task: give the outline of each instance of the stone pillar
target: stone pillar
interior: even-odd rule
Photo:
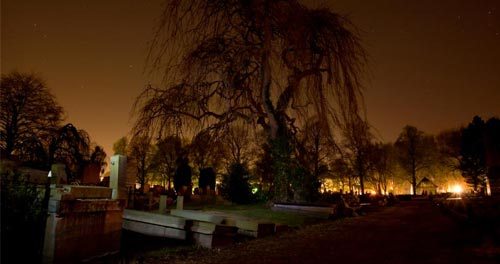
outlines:
[[[111,157],[110,180],[110,185],[109,187],[113,189],[112,199],[127,199],[127,186],[126,169],[127,157],[123,155],[115,155]]]
[[[184,196],[177,196],[177,204],[176,209],[179,210],[183,210],[183,206]]]

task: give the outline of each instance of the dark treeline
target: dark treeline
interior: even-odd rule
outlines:
[[[51,165],[57,163],[65,164],[68,181],[78,181],[82,175],[85,164],[98,164],[104,171],[106,155],[103,148],[91,142],[90,136],[85,130],[77,128],[70,123],[64,124],[64,112],[42,79],[34,74],[13,72],[2,76],[1,80],[0,113],[0,158],[9,159],[17,162],[24,166],[45,170],[49,170]]]

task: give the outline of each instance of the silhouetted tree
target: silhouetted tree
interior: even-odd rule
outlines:
[[[353,186],[355,182],[353,175],[352,169],[344,158],[335,158],[330,162],[329,167],[330,167],[329,174],[331,178],[337,181],[340,188],[344,191],[353,191]]]
[[[48,158],[49,156],[48,164],[61,163],[65,164],[68,175],[68,181],[78,180],[82,173],[84,163],[89,159],[91,150],[90,149],[90,139],[88,133],[84,130],[78,129],[70,123],[68,123],[58,129],[56,133],[51,138],[48,150]]]
[[[0,149],[2,158],[9,158],[13,155],[19,154],[32,160],[40,153],[41,145],[46,144],[47,138],[57,130],[61,121],[63,120],[63,110],[57,103],[54,96],[50,92],[45,83],[42,79],[34,74],[30,74],[17,72],[12,72],[1,77],[0,94]]]
[[[94,148],[91,153],[89,158],[88,163],[92,164],[96,164],[100,166],[101,170],[99,171],[102,173],[104,173],[105,169],[106,169],[107,165],[106,159],[107,155],[103,148],[100,146],[94,146]]]
[[[248,181],[250,177],[247,167],[243,164],[236,163],[231,165],[227,175],[225,175],[223,181],[221,185],[221,192],[224,197],[231,201],[235,203],[242,204],[246,204],[252,202],[252,195],[249,183]]]
[[[153,172],[156,167],[154,157],[155,151],[154,147],[151,143],[151,139],[146,136],[137,136],[133,137],[129,145],[128,156],[134,163],[136,168],[137,176],[137,180],[140,185],[139,191],[143,194],[145,184],[149,181],[149,174]]]
[[[160,174],[161,178],[166,181],[167,190],[171,190],[172,180],[174,176],[177,165],[176,163],[177,159],[184,156],[186,151],[183,146],[181,138],[177,136],[168,136],[168,137],[161,139],[157,142],[157,150],[155,154],[156,172]]]
[[[137,100],[136,105],[139,113],[135,129],[159,133],[167,133],[176,127],[165,128],[165,124],[174,124],[178,127],[190,128],[199,125],[216,129],[240,119],[259,124],[266,132],[273,150],[275,200],[285,200],[291,171],[283,169],[290,160],[291,150],[290,141],[292,137],[290,130],[295,126],[295,117],[306,116],[312,112],[327,127],[337,124],[358,110],[357,100],[360,95],[358,74],[364,61],[364,53],[355,34],[349,28],[349,21],[327,9],[310,9],[296,1],[273,1],[269,0],[239,1],[211,0],[197,1],[169,0],[167,4],[153,42],[149,58],[154,69],[162,70],[165,88],[147,87]]]
[[[479,192],[479,188],[484,188],[486,184],[485,179],[487,170],[485,158],[484,131],[485,123],[479,116],[475,116],[470,124],[462,130],[462,137],[460,149],[460,155],[461,157],[459,167],[462,172],[462,174],[468,184],[472,187],[475,192]]]
[[[227,128],[222,139],[227,147],[226,148],[228,156],[227,161],[228,164],[236,164],[234,163],[246,164],[252,160],[252,149],[256,143],[252,141],[252,134],[251,127],[247,126],[244,124],[239,124],[235,123]]]
[[[461,153],[462,136],[464,127],[457,129],[452,129],[443,131],[439,133],[436,137],[436,141],[437,147],[441,156],[440,161],[452,170],[460,170],[460,162],[462,158]]]
[[[127,155],[128,141],[127,137],[122,137],[116,141],[113,145],[114,156],[115,155]]]
[[[327,163],[327,159],[335,153],[336,146],[326,126],[322,126],[321,122],[315,119],[310,119],[305,124],[298,138],[296,155],[301,165],[309,170],[314,178],[317,179],[323,174],[327,173],[328,169]]]
[[[372,168],[372,153],[373,147],[372,140],[373,136],[369,130],[369,124],[364,120],[359,117],[357,117],[347,124],[344,130],[344,142],[345,154],[350,164],[353,174],[358,177],[359,181],[361,194],[365,194],[365,182]]]
[[[426,168],[429,168],[435,160],[436,146],[434,138],[432,136],[426,135],[415,127],[406,125],[396,141],[395,146],[398,152],[398,158],[401,166],[406,173],[409,174],[413,195],[416,195],[417,175],[420,171]]]
[[[392,144],[383,144],[379,143],[374,145],[371,154],[371,161],[373,168],[374,173],[373,177],[377,191],[380,194],[385,193],[383,194],[388,194],[388,187],[390,179],[394,175],[396,159],[395,161],[394,148]]]
[[[218,170],[222,163],[224,157],[226,153],[225,147],[222,141],[222,137],[213,131],[211,130],[203,130],[194,136],[189,146],[189,155],[194,165],[200,170],[211,166],[214,170]]]

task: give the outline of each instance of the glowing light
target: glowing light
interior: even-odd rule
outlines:
[[[452,192],[455,193],[459,194],[463,192],[463,190],[462,186],[461,186],[457,184],[458,185],[454,185],[452,188]]]
[[[252,188],[252,194],[254,194],[258,192],[258,188],[257,187],[253,187],[255,188]]]

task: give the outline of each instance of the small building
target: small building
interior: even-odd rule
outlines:
[[[437,192],[437,188],[438,186],[431,181],[431,180],[426,177],[424,177],[417,185],[417,194],[426,195],[436,194]]]

